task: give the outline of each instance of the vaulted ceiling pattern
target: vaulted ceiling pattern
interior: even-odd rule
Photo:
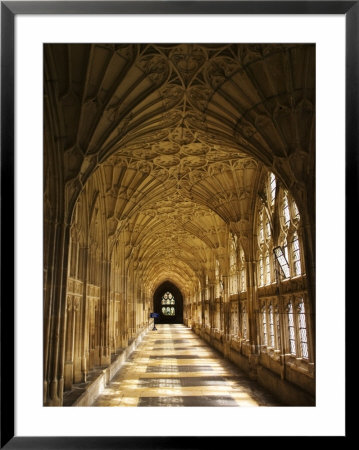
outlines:
[[[97,185],[104,202],[108,248],[112,248],[123,229],[128,231],[127,245],[143,276],[153,289],[164,279],[192,281],[227,244],[229,231],[238,232],[251,226],[259,178],[264,167],[272,171],[293,192],[299,207],[306,199],[314,178],[314,135],[315,81],[314,77],[315,47],[310,45],[285,44],[246,44],[240,45],[178,44],[129,44],[63,45],[45,46],[45,89],[62,126],[56,130],[55,142],[62,155],[67,215],[71,218],[73,207],[91,178],[96,176],[100,181]]]

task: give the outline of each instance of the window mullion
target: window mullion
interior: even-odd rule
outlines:
[[[275,334],[275,346],[277,350],[281,350],[281,319],[279,311],[278,305],[274,308]]]
[[[301,358],[303,357],[302,352],[302,340],[300,334],[299,314],[298,303],[296,302],[294,310],[295,317],[296,339],[297,358]]]

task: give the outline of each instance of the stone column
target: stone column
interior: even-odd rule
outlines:
[[[257,370],[259,350],[258,321],[257,289],[256,274],[256,262],[254,258],[253,241],[253,224],[246,219],[242,219],[237,222],[231,222],[230,227],[232,232],[236,234],[243,249],[246,263],[246,274],[247,296],[248,329],[248,337],[250,345],[249,364],[249,376],[253,379],[257,379]]]
[[[76,384],[82,382],[81,363],[81,314],[82,296],[79,296],[74,299],[74,312],[75,336],[74,359],[73,382]]]
[[[280,350],[281,374],[281,379],[285,379],[286,375],[286,359],[287,347],[289,338],[288,333],[288,328],[286,319],[287,309],[285,299],[282,293],[281,281],[279,263],[275,258],[275,268],[277,287],[278,308],[279,316],[280,340],[281,347]]]
[[[96,296],[95,300],[94,315],[94,323],[93,321],[94,335],[95,339],[94,340],[94,365],[97,366],[101,365],[100,355],[101,339],[101,300],[100,298]]]
[[[89,342],[88,346],[89,350],[88,365],[88,370],[90,370],[94,367],[95,363],[95,350],[96,344],[95,321],[95,310],[97,307],[95,298],[89,296],[88,299],[89,317],[88,315],[89,338]]]
[[[205,281],[204,279],[204,284],[202,283],[201,298],[201,306],[202,328],[204,332],[206,325],[205,313],[206,303],[205,304],[206,298],[206,292]]]
[[[307,285],[309,310],[306,315],[308,318],[308,328],[310,340],[309,344],[310,358],[312,362],[315,362],[316,336],[315,320],[316,312],[316,292],[315,288],[316,284],[315,279],[315,241],[312,221],[308,217],[309,214],[305,211],[301,217],[301,221],[302,223],[301,228],[298,233],[302,241],[303,245],[305,268]]]
[[[88,289],[89,263],[88,265],[89,247],[87,246],[81,246],[79,252],[79,274],[83,281],[82,301],[81,322],[80,320],[81,332],[81,340],[80,338],[81,346],[81,366],[82,382],[86,382],[89,368],[88,369],[89,359],[89,301],[87,293]]]
[[[250,261],[246,261],[247,285],[247,295],[248,317],[249,335],[248,337],[251,345],[252,353],[257,353],[259,344],[258,337],[258,318],[259,310],[257,302],[257,296],[256,273],[256,262]]]
[[[212,280],[211,282],[210,280],[209,285],[210,296],[209,301],[209,317],[211,332],[212,332],[215,327],[215,284]]]
[[[110,353],[112,354],[116,354],[116,295],[115,290],[111,290],[110,295],[110,332],[111,330],[110,337],[110,349],[111,347]]]
[[[103,261],[102,266],[101,300],[100,300],[102,305],[101,324],[101,335],[100,358],[100,365],[109,365],[111,361],[110,346],[110,309],[109,294],[110,268],[110,261]]]
[[[64,390],[71,390],[73,381],[73,369],[74,347],[74,334],[75,328],[74,313],[73,304],[74,300],[72,296],[67,296],[67,318],[66,341],[65,366],[64,383]]]
[[[53,306],[54,272],[54,265],[56,237],[56,233],[58,232],[58,228],[54,222],[45,220],[44,227],[44,319],[44,336],[43,345],[44,343],[43,366],[43,376],[44,380],[43,389],[43,398],[44,404],[47,404],[47,400],[49,383],[49,368],[51,324],[52,324],[51,317],[51,311]]]
[[[47,406],[61,406],[63,401],[64,373],[65,344],[66,322],[66,295],[69,245],[69,225],[65,223],[48,223],[47,227],[54,227],[54,233],[48,233],[54,237],[54,245],[49,251],[48,263],[47,264],[49,274],[48,281],[50,284],[46,290],[45,306],[44,325],[45,332],[44,341],[44,404]]]
[[[222,275],[223,285],[223,294],[222,292],[223,298],[223,328],[225,342],[230,340],[230,322],[231,306],[229,300],[229,276],[226,275]]]
[[[121,283],[121,290],[122,292],[121,301],[121,347],[123,348],[127,347],[128,343],[129,334],[128,333],[128,322],[127,293],[126,295],[127,287],[127,280],[125,275],[124,273],[121,277],[122,282]],[[123,271],[125,270],[123,267]]]
[[[252,353],[257,353],[258,347],[257,313],[258,315],[257,299],[256,266],[256,264],[253,253],[253,236],[251,223],[247,220],[243,219],[237,222],[231,222],[230,226],[232,232],[236,234],[243,249],[246,263],[246,275],[247,297],[248,327],[248,338],[250,342]]]

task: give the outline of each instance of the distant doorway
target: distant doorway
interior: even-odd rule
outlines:
[[[182,295],[180,291],[172,282],[166,281],[156,289],[154,296],[154,312],[158,313],[159,317],[156,321],[156,323],[166,324],[177,323],[183,323],[183,299]]]

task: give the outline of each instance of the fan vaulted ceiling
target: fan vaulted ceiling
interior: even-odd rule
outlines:
[[[61,149],[65,188],[65,203],[70,221],[74,206],[87,186],[92,186],[103,199],[105,220],[100,222],[110,250],[123,230],[127,231],[126,247],[127,255],[141,272],[146,285],[153,291],[160,282],[170,279],[184,289],[196,281],[198,274],[212,266],[213,255],[221,259],[230,231],[244,237],[252,228],[255,200],[261,175],[265,169],[270,170],[293,192],[299,207],[313,187],[314,161],[315,47],[311,45],[281,44],[214,45],[210,44],[108,45],[61,44],[45,46],[45,99],[57,113],[60,126],[55,137],[56,146]],[[48,88],[54,80],[57,86],[56,91]]]

